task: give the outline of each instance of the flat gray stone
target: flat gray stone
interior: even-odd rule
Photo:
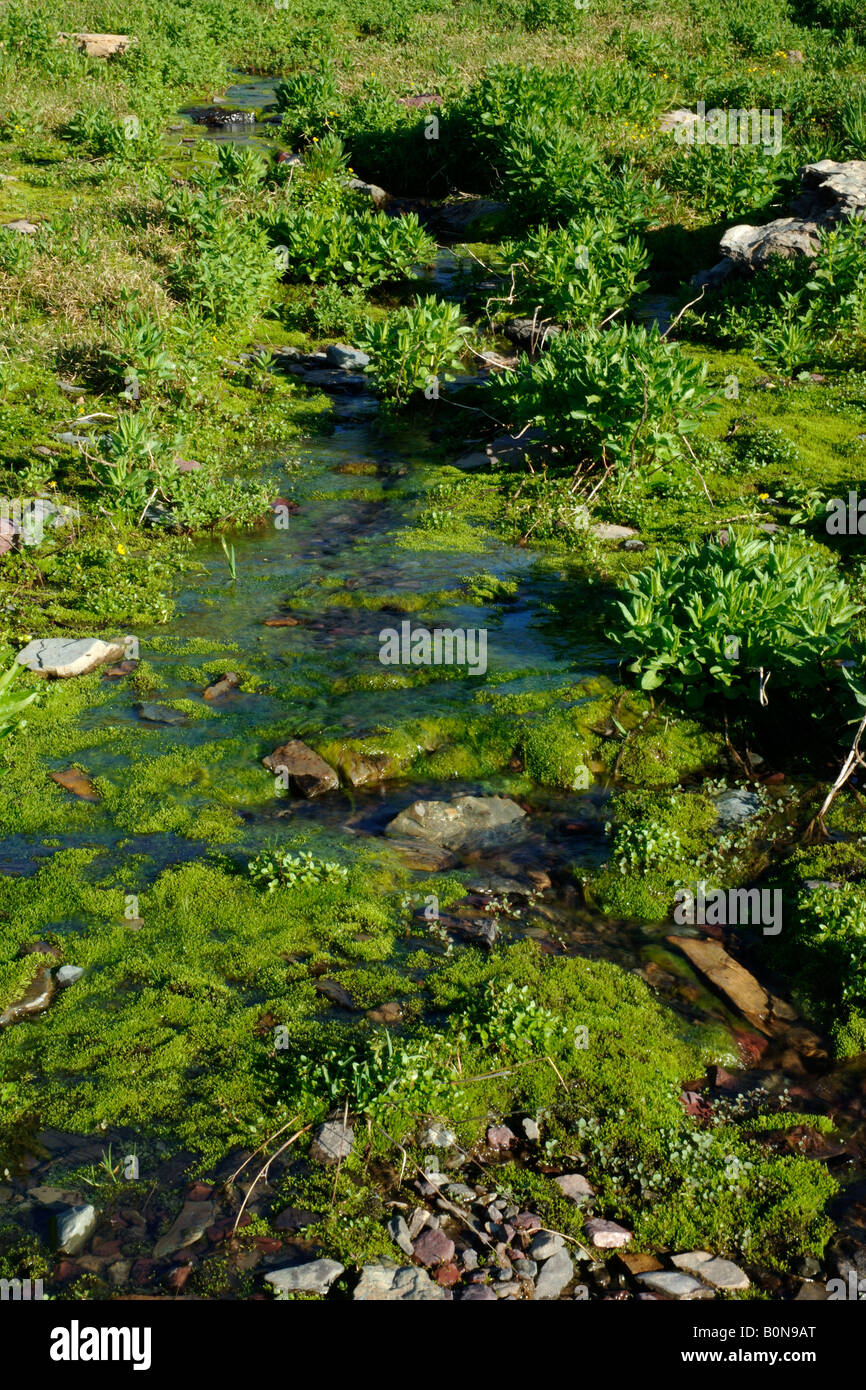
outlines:
[[[310,1159],[325,1164],[334,1164],[347,1157],[353,1150],[354,1134],[352,1127],[336,1121],[328,1121],[319,1126],[315,1133],[310,1150]]]
[[[204,1235],[206,1228],[213,1223],[215,1208],[212,1202],[186,1202],[177,1218],[169,1230],[156,1244],[153,1251],[153,1259],[158,1260],[163,1259],[179,1250],[194,1244]]]
[[[264,766],[276,774],[284,774],[293,790],[308,798],[337,789],[340,783],[335,770],[302,741],[294,739],[279,747],[262,760]]]
[[[542,1300],[558,1298],[573,1277],[574,1272],[573,1261],[563,1248],[544,1262],[537,1280],[534,1296],[536,1300]]]
[[[750,1287],[750,1280],[744,1271],[734,1263],[726,1259],[712,1256],[708,1251],[692,1251],[673,1256],[673,1262],[677,1268],[693,1275],[716,1288],[727,1290],[744,1290]]]
[[[65,678],[85,674],[106,663],[122,660],[132,639],[126,638],[106,642],[96,638],[38,638],[30,642],[15,657],[17,663],[36,673],[53,678]]]
[[[712,1297],[711,1291],[699,1280],[688,1274],[674,1271],[651,1271],[635,1276],[647,1290],[678,1300],[691,1300]]]
[[[432,1280],[425,1269],[371,1264],[362,1267],[360,1280],[353,1293],[353,1299],[357,1301],[445,1301],[445,1290]]]
[[[85,1203],[69,1207],[58,1213],[55,1218],[55,1245],[58,1252],[73,1255],[79,1253],[91,1238],[97,1226],[98,1213],[91,1204]]]
[[[327,1294],[332,1284],[344,1271],[345,1266],[336,1261],[325,1259],[314,1259],[299,1265],[283,1267],[269,1271],[265,1276],[265,1282],[269,1284],[280,1294],[286,1294],[292,1292],[307,1292],[323,1295]]]
[[[414,1253],[412,1241],[410,1237],[408,1225],[402,1215],[395,1213],[388,1222],[388,1229],[395,1243],[402,1252],[411,1258]]]
[[[361,370],[371,363],[369,355],[358,349],[347,345],[335,344],[328,347],[325,354],[328,362],[338,368],[346,370]]]
[[[719,826],[724,829],[741,824],[750,819],[761,810],[761,801],[757,794],[748,790],[730,789],[723,792],[715,798]]]
[[[539,1231],[533,1238],[529,1247],[529,1257],[533,1260],[539,1262],[548,1261],[565,1247],[562,1237],[554,1233],[546,1231]]]

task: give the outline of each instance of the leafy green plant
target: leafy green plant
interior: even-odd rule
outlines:
[[[634,468],[663,464],[682,457],[685,450],[684,438],[712,408],[713,396],[705,384],[706,369],[644,327],[615,326],[603,331],[565,332],[551,339],[549,347],[534,362],[523,356],[515,369],[498,375],[489,387],[494,409],[509,424],[521,429],[531,426],[544,428],[550,443],[558,446],[579,467],[617,468],[622,478]]]
[[[435,244],[413,213],[396,220],[376,211],[316,206],[298,206],[268,216],[267,227],[272,244],[284,248],[280,253],[287,275],[293,280],[352,282],[367,289],[384,281],[408,275],[417,264],[431,260],[435,252]]]
[[[792,177],[794,170],[785,152],[777,154],[760,146],[733,144],[729,145],[695,144],[682,148],[666,168],[665,177],[667,186],[684,194],[688,201],[703,213],[713,218],[742,217],[744,210],[763,210],[775,200],[784,182]]]
[[[440,1037],[396,1042],[385,1028],[367,1038],[349,1039],[341,1047],[324,1050],[316,1055],[301,1053],[287,1063],[288,1086],[304,1111],[315,1113],[326,1106],[348,1103],[351,1114],[370,1116],[381,1121],[393,1119],[395,1111],[408,1111],[419,1118],[436,1112],[446,1104],[450,1115],[461,1104],[462,1092],[455,1082],[458,1076]]]
[[[141,512],[159,485],[159,466],[165,461],[167,444],[156,431],[151,416],[143,410],[135,414],[121,415],[111,433],[102,436],[99,442],[100,456],[94,464],[94,472],[98,480],[108,491],[110,506],[122,511]]]
[[[275,89],[275,96],[281,116],[282,129],[287,138],[294,141],[307,141],[322,131],[342,107],[342,99],[336,75],[329,63],[323,63],[312,71],[298,72],[278,83]]]
[[[35,691],[25,696],[12,694],[12,688],[22,673],[22,667],[14,663],[0,674],[0,739],[4,738],[23,725],[24,721],[22,717],[25,709],[38,698],[39,691]]]
[[[177,369],[176,363],[167,349],[165,328],[134,300],[124,306],[110,332],[107,358],[115,365],[118,377],[123,380],[126,396],[136,399],[173,380]]]
[[[191,304],[219,324],[233,319],[245,322],[252,318],[275,293],[280,271],[264,230],[252,222],[245,222],[219,209],[214,211],[207,225],[177,267],[173,277],[176,288]]]
[[[252,193],[263,184],[267,174],[267,162],[259,151],[249,146],[226,143],[217,146],[217,169],[220,179],[246,193]]]
[[[516,1059],[545,1056],[562,1036],[562,1028],[557,1016],[534,1000],[528,985],[518,986],[513,980],[503,984],[494,979],[489,981],[483,991],[479,992],[456,1022],[459,1042],[479,1046],[493,1053],[505,1053]]]
[[[382,321],[368,321],[358,343],[371,356],[371,365],[366,369],[374,375],[378,391],[399,404],[405,404],[414,393],[431,387],[459,369],[469,330],[462,324],[459,306],[428,296],[395,311]]]
[[[274,846],[262,851],[247,864],[252,882],[272,893],[281,887],[306,887],[321,883],[344,884],[348,877],[348,868],[335,861],[321,860],[308,851],[293,852]]]
[[[730,536],[725,544],[717,540],[693,544],[675,556],[658,559],[626,581],[618,622],[610,636],[623,650],[644,691],[664,686],[691,707],[700,706],[709,695],[755,699],[772,674],[774,688],[797,690],[828,683],[835,673],[831,663],[850,652],[850,624],[862,606],[850,601],[844,582],[828,571],[826,559],[789,542],[781,543]]]
[[[229,545],[226,541],[225,537],[221,535],[220,539],[221,545],[228,567],[232,585],[236,582],[237,576],[236,557],[234,544]]]
[[[506,245],[505,253],[509,261],[518,311],[533,315],[538,308],[543,317],[550,317],[568,326],[584,328],[598,325],[615,310],[625,308],[633,298],[647,288],[648,282],[638,278],[649,264],[648,254],[637,237],[623,240],[616,216],[603,212],[599,217],[575,218],[560,228],[540,227],[521,241]]]
[[[8,274],[20,276],[26,273],[32,263],[34,252],[30,237],[19,232],[0,226],[0,270]]]

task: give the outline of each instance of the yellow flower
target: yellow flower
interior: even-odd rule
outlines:
[[[758,494],[760,500],[768,500],[769,494],[765,492]]]
[[[125,556],[127,553],[126,549],[122,543],[117,544],[117,555]]]

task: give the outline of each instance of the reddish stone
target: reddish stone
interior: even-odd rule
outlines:
[[[207,1228],[205,1233],[210,1243],[218,1243],[229,1237],[235,1228],[235,1217],[223,1217]],[[237,1228],[241,1229],[250,1224],[252,1218],[249,1213],[244,1213],[237,1223]]]
[[[512,1223],[517,1229],[525,1231],[535,1231],[541,1228],[541,1219],[537,1214],[529,1212],[523,1212],[511,1219]]]
[[[512,1146],[516,1141],[516,1135],[512,1132],[508,1126],[502,1125],[488,1128],[486,1137],[488,1145],[492,1148],[497,1149],[506,1149]]]
[[[455,1251],[454,1242],[441,1230],[437,1228],[427,1228],[413,1244],[413,1255],[422,1264],[428,1266],[448,1263],[452,1261]]]
[[[300,620],[294,617],[288,616],[273,618],[264,620],[263,625],[274,628],[285,627],[291,627],[300,625]]]
[[[444,1287],[450,1287],[459,1281],[461,1276],[460,1272],[457,1267],[452,1263],[442,1265],[435,1271],[434,1276],[437,1283]]]
[[[139,1287],[149,1283],[158,1262],[148,1258],[143,1257],[136,1260],[133,1264],[130,1273],[130,1281],[135,1285]]]
[[[258,1250],[264,1254],[274,1254],[280,1252],[283,1247],[281,1241],[273,1237],[263,1236],[254,1238],[253,1244]]]
[[[195,1182],[187,1192],[186,1197],[188,1201],[198,1202],[207,1200],[212,1196],[214,1186],[200,1182]]]
[[[188,1263],[187,1264],[177,1265],[170,1270],[165,1281],[168,1287],[179,1293],[183,1289],[191,1275],[193,1268],[192,1264]]]
[[[59,1262],[54,1271],[54,1278],[60,1282],[65,1282],[79,1276],[82,1272],[81,1268],[75,1261],[64,1259]]]
[[[91,1248],[94,1255],[103,1256],[118,1256],[122,1254],[122,1250],[120,1241],[116,1239],[105,1239],[97,1237],[93,1240]]]
[[[176,458],[175,463],[179,472],[183,474],[200,470],[202,465],[199,461]]]
[[[755,1065],[763,1056],[769,1045],[769,1039],[756,1034],[735,1032],[734,1037],[746,1066]]]

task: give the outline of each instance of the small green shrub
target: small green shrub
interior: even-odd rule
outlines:
[[[580,465],[616,467],[622,475],[652,463],[661,465],[684,456],[684,436],[695,429],[712,406],[712,395],[705,385],[706,367],[687,358],[677,347],[665,343],[655,330],[619,325],[603,331],[566,332],[555,337],[535,362],[523,356],[515,369],[500,374],[489,385],[494,409],[509,425],[543,427],[550,441]]]
[[[694,708],[712,694],[756,700],[759,671],[775,677],[771,689],[788,688],[793,691],[829,682],[836,673],[830,663],[850,652],[850,624],[862,606],[850,601],[844,582],[828,570],[826,559],[792,544],[731,536],[725,544],[715,540],[693,544],[672,557],[658,559],[631,577],[625,585],[625,600],[618,603],[620,619],[610,635],[630,660],[628,669],[638,675],[643,690],[665,687]]]
[[[358,343],[372,357],[369,371],[373,374],[379,391],[398,404],[405,404],[415,392],[430,389],[458,369],[469,330],[462,325],[459,306],[429,296],[394,311],[383,321],[368,321]]]
[[[603,213],[597,217],[575,218],[560,228],[540,227],[521,241],[507,245],[505,251],[513,278],[517,310],[531,316],[540,308],[542,317],[549,317],[570,327],[596,327],[616,309],[622,309],[647,288],[649,282],[638,278],[649,264],[649,256],[637,236],[623,241],[619,224],[613,214]]]
[[[307,887],[321,883],[345,883],[348,877],[348,868],[335,861],[320,860],[308,851],[293,852],[275,847],[263,851],[248,863],[248,869],[253,883],[266,888],[269,893],[281,888]]]

